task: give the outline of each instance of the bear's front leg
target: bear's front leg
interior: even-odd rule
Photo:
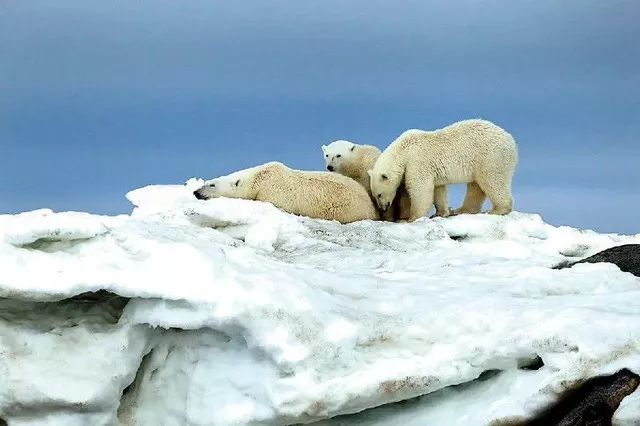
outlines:
[[[407,189],[409,194],[411,206],[411,214],[408,222],[412,222],[427,215],[433,204],[434,198],[434,186],[432,181],[422,181],[420,184]]]

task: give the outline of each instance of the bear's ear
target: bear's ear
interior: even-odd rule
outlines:
[[[327,145],[326,147],[326,145],[322,145],[322,151],[325,152],[326,152]]]
[[[368,170],[367,172],[370,178],[373,177],[373,172],[372,170]]]
[[[382,180],[388,180],[388,176],[386,174],[382,174],[381,176]]]
[[[350,151],[352,151],[353,152],[356,146],[355,144],[351,147]]]
[[[238,187],[240,183],[240,179],[238,179],[234,184],[235,187]]]

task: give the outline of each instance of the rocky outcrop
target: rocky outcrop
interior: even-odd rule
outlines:
[[[612,375],[593,378],[565,392],[554,405],[531,420],[523,423],[522,426],[607,426],[612,424],[612,416],[624,398],[636,390],[640,383],[640,376],[627,369],[623,369]]]
[[[564,269],[580,263],[600,263],[604,262],[614,264],[619,267],[622,271],[631,273],[636,276],[640,276],[640,244],[627,244],[610,248],[591,256],[576,262],[570,262],[557,265],[554,269]]]

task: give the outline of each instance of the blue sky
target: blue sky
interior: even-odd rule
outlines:
[[[640,2],[634,1],[403,1],[167,1],[6,0],[0,4],[0,212],[10,213],[43,207],[113,214],[131,211],[125,191],[148,184],[181,183],[191,176],[212,177],[275,159],[300,169],[322,169],[321,145],[339,138],[385,147],[406,128],[436,129],[459,119],[478,117],[492,120],[512,133],[519,144],[521,161],[513,184],[516,210],[540,213],[548,222],[625,233],[640,233],[640,142]],[[459,187],[450,192],[451,205],[461,204],[462,192]]]

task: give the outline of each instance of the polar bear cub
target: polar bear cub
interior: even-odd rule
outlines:
[[[322,149],[324,156],[327,170],[347,176],[355,180],[365,187],[367,191],[370,191],[370,178],[368,172],[373,166],[381,153],[381,150],[374,146],[370,145],[360,145],[344,140],[338,140],[327,145],[323,145]]]
[[[388,209],[396,195],[397,188],[403,181],[410,198],[411,207],[410,222],[426,215],[434,202],[434,189],[439,186],[460,183],[467,183],[467,190],[462,207],[455,213],[479,213],[486,196],[490,199],[493,205],[490,214],[506,214],[512,211],[513,204],[511,190],[512,179],[518,159],[516,143],[509,133],[489,121],[476,119],[461,121],[441,129],[432,131],[410,130],[403,133],[381,154],[370,173],[371,191],[375,200],[382,211]],[[447,193],[440,191],[435,200],[442,211],[448,211]]]
[[[356,144],[345,140],[337,140],[327,145],[323,145],[322,149],[327,170],[335,172],[351,178],[360,183],[371,195],[370,188],[370,179],[368,171],[372,169],[376,161],[381,154],[381,150],[375,146],[369,145]],[[393,207],[384,212],[383,217],[387,221],[400,220],[408,220],[410,213],[410,206],[408,194],[400,188],[398,196],[395,200]]]
[[[238,198],[268,202],[285,211],[292,214],[347,223],[366,219],[379,220],[379,214],[367,191],[355,181],[339,174],[324,172],[309,172],[290,169],[282,163],[272,162],[230,174],[219,178],[206,181],[204,185],[193,193],[196,198],[205,199],[221,197]]]

